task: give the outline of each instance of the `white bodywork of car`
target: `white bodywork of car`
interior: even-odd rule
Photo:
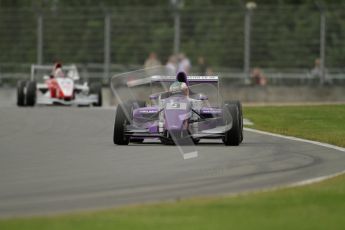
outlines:
[[[47,84],[44,82],[37,82],[37,99],[36,103],[43,105],[59,104],[68,105],[89,105],[93,103],[97,103],[98,99],[98,95],[94,94],[89,94],[89,87],[87,81],[82,84],[76,82],[80,79],[80,78],[76,65],[67,65],[63,67],[63,71],[67,71],[66,77],[62,78],[56,78],[57,83],[65,95],[72,95],[74,91],[76,91],[74,99],[69,101],[64,100],[57,98],[52,98]],[[37,80],[36,76],[38,71],[44,72],[43,77],[43,81],[49,80],[50,77],[47,73],[51,72],[54,66],[50,65],[31,65],[31,75],[30,77],[31,81]]]

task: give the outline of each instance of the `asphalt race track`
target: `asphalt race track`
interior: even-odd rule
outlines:
[[[226,147],[218,141],[201,142],[197,147],[199,157],[185,161],[175,146],[163,146],[155,142],[125,146],[115,146],[112,142],[114,111],[110,109],[55,107],[19,108],[9,106],[0,108],[0,216],[27,215],[41,214],[90,209],[165,200],[174,200],[192,196],[234,193],[278,186],[335,173],[345,169],[345,153],[312,144],[300,142],[245,131],[245,141],[240,147]]]

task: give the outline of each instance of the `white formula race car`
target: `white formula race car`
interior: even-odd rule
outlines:
[[[54,78],[50,73],[54,66],[42,65],[31,65],[31,76],[29,81],[19,81],[17,85],[17,106],[34,106],[35,104],[46,105],[67,105],[90,106],[90,105],[97,106],[102,106],[102,93],[101,84],[94,83],[89,86],[88,82],[78,83],[79,79],[80,79],[78,71],[75,65],[65,66],[62,68],[65,73],[65,77]],[[36,75],[43,74],[41,82],[36,81]]]

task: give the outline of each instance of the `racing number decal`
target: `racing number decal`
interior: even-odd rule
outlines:
[[[177,109],[186,110],[187,108],[187,103],[183,103],[169,102],[171,103],[167,103],[166,108],[167,109]]]
[[[180,108],[180,104],[178,103],[172,103],[171,107],[172,105],[172,108]]]

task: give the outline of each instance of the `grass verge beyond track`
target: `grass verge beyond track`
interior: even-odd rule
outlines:
[[[307,139],[314,140],[345,147],[345,105],[324,105],[320,106],[278,106],[256,107],[246,107],[244,113],[246,118],[248,118],[255,124],[252,127],[257,129],[281,134],[299,137]]]
[[[137,206],[128,207],[104,211],[46,217],[20,218],[16,219],[0,220],[0,229],[115,229],[232,229],[343,229],[345,225],[345,175],[319,183],[302,187],[285,189],[274,191],[220,198],[194,199],[179,202]],[[254,128],[294,136],[331,143],[341,146],[345,146],[345,106],[290,106],[288,107],[255,107],[245,108],[245,116],[255,123]]]

